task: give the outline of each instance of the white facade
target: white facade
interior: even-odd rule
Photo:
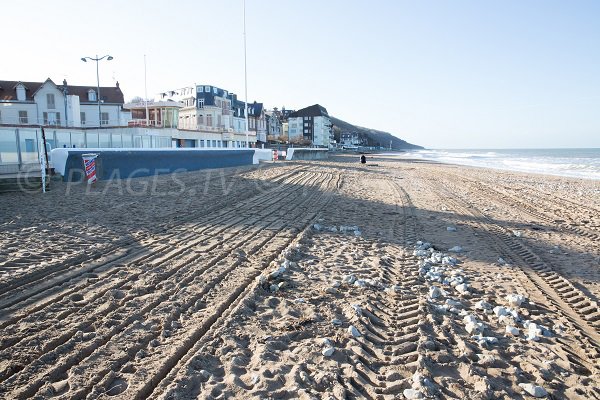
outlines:
[[[17,102],[6,103],[2,102],[0,104],[0,124],[12,124],[16,125],[21,124],[37,124],[37,107],[35,103]]]
[[[312,122],[313,130],[312,145],[317,146],[326,147],[330,147],[330,129],[331,121],[328,117],[322,116],[316,116],[314,117],[290,117],[288,120],[288,132],[289,140],[298,139],[304,137],[304,129],[305,125],[310,124],[309,120],[306,118],[312,118]]]
[[[314,117],[313,134],[314,136],[313,141],[313,145],[327,147],[329,147],[330,143],[330,130],[331,120],[324,116]]]
[[[301,117],[293,117],[288,118],[288,134],[289,140],[300,138],[303,136],[303,118]]]
[[[245,118],[236,117],[232,105],[232,99],[228,97],[228,92],[224,90],[211,85],[195,85],[160,93],[159,101],[172,100],[185,104],[183,108],[179,109],[178,131],[173,136],[176,145],[188,147],[213,148],[235,148],[246,147],[246,127]],[[205,104],[201,93],[210,93],[212,104]],[[255,143],[257,139],[256,132],[249,132],[249,144]],[[239,113],[244,110],[235,110]],[[177,140],[182,141],[177,144]]]
[[[82,99],[77,95],[65,94],[62,87],[57,86],[52,80],[48,79],[40,85],[33,94],[33,99],[24,96],[25,87],[22,83],[18,83],[15,89],[17,99],[0,102],[0,123],[4,124],[25,125],[38,125],[80,127],[100,127],[100,121],[97,103],[93,104],[81,104],[90,100],[86,98]],[[125,126],[131,117],[130,113],[122,110],[122,104],[101,104],[102,127],[116,126]],[[5,92],[13,88],[4,88]]]

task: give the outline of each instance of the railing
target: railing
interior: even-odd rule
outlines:
[[[174,122],[170,124],[169,123],[165,124],[164,121],[140,119],[133,119],[128,121],[128,126],[133,127],[147,127],[145,126],[160,128],[177,128],[177,123]]]
[[[161,136],[140,134],[136,132],[121,132],[131,128],[113,128],[111,132],[103,129],[89,130],[44,128],[46,148],[48,155],[53,148],[168,148],[172,146],[170,136]],[[44,143],[41,128],[15,127],[0,127],[0,173],[13,173],[29,169],[36,164],[39,164],[40,155],[44,153]]]

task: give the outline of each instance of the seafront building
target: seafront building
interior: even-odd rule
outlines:
[[[216,86],[203,84],[185,87],[164,92],[159,94],[159,101],[174,101],[183,105],[178,112],[178,130],[174,135],[174,139],[185,139],[177,141],[177,147],[202,147],[235,148],[246,147],[245,103],[238,100],[236,95]],[[255,108],[251,111],[259,113],[258,117],[249,111],[249,124],[251,128],[248,136],[249,144],[254,147],[257,142],[257,137],[267,136],[264,131],[264,122],[260,124],[260,110]],[[252,129],[255,125],[260,128]]]
[[[289,131],[289,142],[308,145],[309,144],[316,147],[320,147],[329,148],[333,139],[332,126],[330,118],[326,109],[318,103],[311,106],[298,110],[290,114],[288,119]]]
[[[257,103],[255,100],[253,104],[248,104],[248,117],[249,131],[255,132],[257,145],[264,145],[267,141],[266,137],[267,133],[266,119],[264,106],[263,103]]]
[[[366,138],[361,136],[358,132],[342,132],[340,135],[340,144],[347,146],[365,146],[368,144]]]
[[[244,148],[248,144],[252,147],[261,147],[269,143],[288,143],[328,148],[330,141],[331,123],[326,109],[318,104],[297,111],[284,109],[267,111],[263,104],[255,101],[247,105],[234,93],[213,85],[192,85],[163,92],[155,100],[126,103],[118,81],[114,87],[100,87],[69,85],[65,80],[60,86],[49,78],[42,82],[0,80],[0,172],[14,172],[39,162],[41,154],[56,148],[168,148],[172,147],[201,148]]]
[[[39,156],[56,148],[163,148],[172,146],[172,139],[168,132],[152,130],[147,127],[128,127],[132,112],[124,107],[124,96],[118,83],[113,87],[100,87],[99,97],[97,86],[86,86],[70,85],[65,81],[59,86],[49,78],[42,82],[16,81],[0,80],[0,173],[13,173],[33,167],[39,169]],[[100,111],[98,106],[100,100]]]
[[[57,85],[49,78],[42,82],[8,81],[0,80],[0,124],[25,125],[39,125],[73,127],[103,127],[126,126],[131,117],[131,113],[123,109],[124,98],[118,82],[115,87],[100,87],[99,95],[97,86],[83,86],[69,85],[65,79],[61,85]],[[100,114],[98,107],[98,96],[100,96]]]
[[[142,102],[128,103],[124,105],[124,109],[131,111],[131,120],[128,121],[128,126],[137,126],[163,128],[178,128],[179,118],[179,110],[184,107],[184,104],[176,101],[140,101]]]
[[[280,118],[280,114],[276,107],[271,111],[265,112],[265,116],[267,129],[267,138],[268,142],[273,143],[278,143],[286,141],[286,138],[282,137],[282,123]]]

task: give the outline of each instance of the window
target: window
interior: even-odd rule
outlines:
[[[212,128],[212,114],[207,114],[206,117],[207,117],[206,120],[206,124],[207,126],[211,126]]]
[[[204,140],[200,140],[200,147],[203,148],[205,147],[205,142]]]
[[[86,116],[85,112],[80,112],[80,117],[81,125],[85,125],[86,123]]]
[[[58,112],[43,112],[43,121],[44,125],[49,125],[53,126],[60,125],[60,113]]]
[[[203,86],[199,86],[197,90],[197,92],[201,93],[205,90],[203,90],[204,88]]]
[[[19,111],[19,123],[23,124],[27,124],[28,122],[28,116],[27,111]]]
[[[50,109],[55,109],[55,98],[54,94],[49,93],[46,95],[47,99],[47,108]]]
[[[109,121],[109,113],[107,112],[102,112],[101,115],[101,125],[108,125]]]
[[[201,113],[198,117],[198,125],[204,125],[204,119],[202,114]]]
[[[198,99],[198,108],[204,108],[204,99]]]
[[[212,140],[212,147],[217,147],[216,140]]]
[[[213,92],[214,94],[218,94],[218,89],[215,87],[213,87]]]
[[[97,101],[96,92],[92,90],[89,90],[88,93],[88,101]]]
[[[20,101],[25,101],[26,99],[26,90],[24,86],[20,84],[16,89],[17,96],[17,100]]]
[[[206,86],[204,87],[205,89],[203,90],[207,93],[210,93],[210,86]]]

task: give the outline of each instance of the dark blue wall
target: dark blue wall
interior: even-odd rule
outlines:
[[[64,181],[80,182],[85,179],[83,167],[82,154],[90,153],[99,154],[96,163],[97,176],[99,180],[107,180],[111,178],[121,178],[149,176],[170,173],[180,170],[192,171],[205,169],[231,167],[249,165],[253,163],[254,150],[171,150],[145,151],[141,150],[123,151],[94,151],[84,150],[69,150],[69,155],[66,162]]]

